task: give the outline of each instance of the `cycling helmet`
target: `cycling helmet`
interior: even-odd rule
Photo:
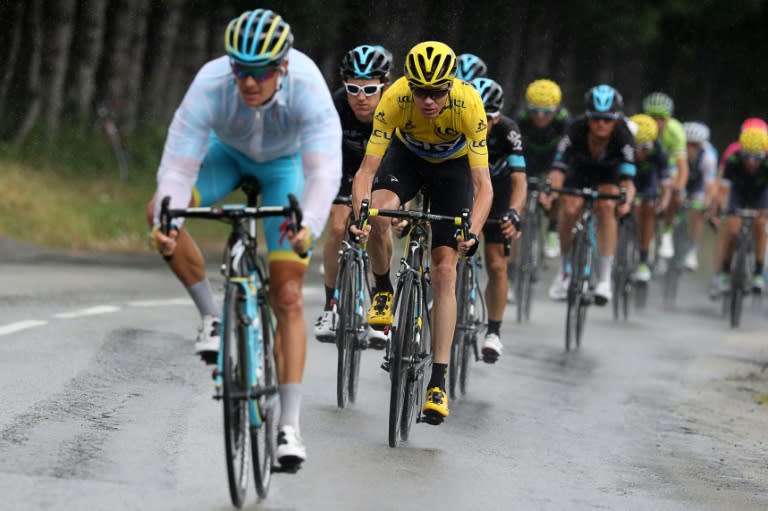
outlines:
[[[623,99],[620,93],[615,89],[609,85],[601,84],[590,89],[585,95],[585,106],[587,111],[602,112],[620,112],[623,108]]]
[[[477,78],[486,76],[487,71],[487,67],[483,60],[473,54],[465,53],[457,56],[457,78],[469,82]]]
[[[501,86],[496,82],[489,78],[482,77],[480,78],[476,78],[469,83],[479,92],[485,108],[486,113],[491,115],[499,113],[503,105],[504,94]]]
[[[451,83],[456,76],[457,67],[455,54],[451,48],[442,42],[432,41],[427,41],[418,44],[411,49],[406,56],[405,69],[405,77],[411,86],[423,88],[441,88]]]
[[[562,97],[561,89],[558,84],[553,81],[546,79],[539,79],[532,82],[528,87],[526,91],[525,98],[529,108],[555,109],[560,105]]]
[[[281,62],[286,56],[293,43],[293,37],[289,24],[284,21],[282,17],[273,11],[266,9],[256,9],[251,11],[246,11],[229,23],[225,32],[225,43],[226,51],[232,61],[245,65],[256,66],[264,66]]]
[[[760,118],[748,118],[743,121],[741,127],[741,131],[751,128],[756,128],[764,131],[768,131],[768,126],[764,120]]]
[[[384,81],[388,80],[390,73],[392,57],[390,52],[381,46],[362,45],[356,47],[345,54],[342,59],[339,71],[342,78],[363,79],[380,79]]]
[[[740,151],[747,153],[756,153],[754,154],[765,153],[768,149],[768,133],[756,128],[749,128],[743,131],[742,131],[739,137]]]
[[[683,126],[688,144],[689,143],[702,143],[708,141],[710,136],[710,129],[704,124],[700,122],[684,122]]]
[[[636,143],[639,144],[651,144],[657,139],[658,133],[658,127],[656,121],[651,117],[645,114],[635,114],[628,119],[636,125],[637,129],[634,134]]]
[[[674,103],[671,97],[664,93],[660,92],[653,92],[644,98],[643,103],[643,109],[646,114],[656,117],[671,117],[674,110]]]

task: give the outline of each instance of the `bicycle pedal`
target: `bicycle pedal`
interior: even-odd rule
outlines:
[[[482,359],[484,363],[489,364],[494,364],[498,361],[499,357],[496,353],[491,351],[487,353],[487,352],[483,351],[482,355]]]
[[[389,373],[390,371],[390,360],[385,358],[380,367],[385,371]]]
[[[206,351],[199,354],[201,360],[207,365],[216,365],[217,362],[218,352]]]
[[[291,464],[288,463],[284,464],[279,464],[273,465],[271,469],[273,473],[278,473],[295,474],[302,468],[302,462]]]
[[[433,411],[428,411],[423,413],[422,413],[420,417],[418,418],[417,422],[424,422],[431,425],[435,426],[439,425],[443,423],[445,418],[441,415]]]

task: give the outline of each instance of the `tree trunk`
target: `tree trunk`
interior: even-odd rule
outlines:
[[[82,10],[83,20],[82,51],[78,53],[76,80],[76,94],[75,98],[77,114],[81,127],[85,127],[93,119],[94,99],[96,88],[96,75],[104,49],[104,40],[107,0],[87,0]]]
[[[38,119],[41,108],[41,92],[40,88],[41,80],[41,66],[43,47],[43,37],[42,0],[31,0],[30,18],[29,22],[31,47],[29,53],[27,76],[27,88],[30,98],[26,111],[12,139],[13,145],[20,145],[25,141]]]
[[[46,120],[46,137],[49,143],[53,143],[59,127],[61,113],[63,109],[65,80],[69,63],[69,58],[74,28],[74,22],[76,7],[76,0],[58,0],[53,12],[56,22],[52,34],[50,49],[46,53],[50,62],[49,67],[50,71],[47,83]]]
[[[149,7],[149,0],[135,0],[134,5],[134,12],[133,25],[134,29],[128,73],[125,77],[126,84],[125,97],[123,108],[124,117],[123,126],[123,134],[128,135],[132,134],[136,127],[141,91],[144,80],[143,69],[146,45]]]
[[[106,89],[107,107],[111,109],[118,126],[122,130],[125,119],[123,106],[126,99],[127,89],[127,78],[130,74],[131,66],[131,46],[133,42],[134,26],[134,9],[132,0],[117,0],[114,10],[108,13],[113,20],[110,36],[111,44],[108,75],[106,83]]]
[[[24,2],[18,0],[14,7],[10,25],[14,28],[11,37],[11,41],[0,84],[0,119],[4,118],[5,103],[8,97],[8,93],[13,79],[16,66],[21,45],[21,40],[24,24]]]
[[[152,58],[148,75],[148,81],[147,93],[144,97],[144,105],[149,120],[155,122],[160,121],[167,99],[167,93],[170,83],[170,71],[175,63],[173,58],[182,18],[182,10],[183,0],[170,0],[165,3],[166,12],[161,15],[161,20],[159,24],[159,33],[155,39],[153,45],[155,49]]]

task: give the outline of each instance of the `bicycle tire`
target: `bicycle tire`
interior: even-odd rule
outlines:
[[[423,367],[418,370],[416,366],[420,355],[426,355],[426,338],[424,326],[429,322],[424,313],[427,309],[427,301],[423,299],[423,288],[419,286],[418,282],[414,282],[413,290],[412,303],[418,304],[421,311],[421,321],[414,321],[414,334],[407,339],[403,352],[403,359],[407,361],[408,369],[406,376],[406,382],[404,390],[400,431],[400,437],[402,441],[407,441],[415,418],[421,413],[421,409],[418,405],[424,392],[423,385]],[[422,327],[417,326],[420,322]]]
[[[413,277],[407,274],[398,285],[398,289],[395,306],[396,322],[392,329],[392,338],[390,354],[390,396],[388,426],[388,434],[389,446],[393,448],[398,446],[400,440],[401,430],[403,405],[408,368],[404,360],[405,351],[409,343],[409,339],[413,332],[414,322],[412,298]]]
[[[469,383],[469,365],[471,358],[470,358],[477,349],[478,337],[476,333],[471,336],[465,336],[462,346],[461,366],[459,383],[461,395],[466,395]]]
[[[261,427],[250,426],[254,478],[257,495],[262,499],[267,497],[271,481],[272,469],[276,455],[276,446],[279,405],[279,393],[276,392],[258,397],[255,401],[256,410],[261,419]],[[261,345],[259,363],[261,368],[255,380],[258,388],[268,388],[277,386],[276,366],[274,360],[274,336],[272,316],[266,297],[266,289],[261,288],[259,297],[260,339]]]
[[[566,351],[570,351],[572,346],[576,346],[578,334],[579,310],[582,301],[583,285],[583,268],[581,265],[582,238],[578,233],[573,242],[570,255],[571,265],[571,277],[568,288],[567,293],[566,331],[565,340],[565,345]]]
[[[519,324],[525,319],[525,311],[529,298],[528,293],[530,290],[532,251],[533,250],[531,236],[535,235],[526,225],[523,230],[519,246],[518,247],[519,261],[517,265],[515,279],[516,319]]]
[[[468,291],[465,280],[467,271],[467,260],[461,259],[457,263],[456,294],[457,310],[456,323],[451,348],[451,356],[449,362],[449,371],[448,386],[449,396],[452,400],[456,395],[456,389],[459,382],[462,363],[462,358],[464,351],[462,347],[468,322],[469,313],[467,305],[469,300]]]
[[[617,242],[617,246],[615,256],[614,270],[612,274],[612,284],[613,300],[612,307],[614,320],[619,320],[621,308],[621,303],[625,298],[623,292],[627,262],[626,257],[627,253],[626,246],[626,229],[624,225],[620,223]]]
[[[532,232],[530,254],[531,263],[530,264],[531,271],[528,279],[526,280],[527,288],[525,292],[524,319],[529,322],[533,294],[534,292],[534,285],[538,280],[539,269],[544,260],[543,253],[543,247],[541,230],[539,224],[539,214],[536,209],[532,214],[531,230]]]
[[[248,447],[251,439],[248,429],[249,420],[247,400],[232,396],[247,389],[247,364],[245,354],[245,338],[238,311],[243,306],[242,289],[239,284],[229,283],[226,290],[224,305],[224,315],[222,319],[223,353],[222,396],[226,462],[230,495],[233,506],[242,508],[247,489],[249,457],[251,453]]]
[[[362,346],[364,331],[364,320],[363,315],[369,309],[364,305],[367,305],[363,297],[364,290],[362,282],[359,282],[361,275],[361,264],[357,259],[354,262],[353,285],[354,295],[355,298],[352,304],[352,351],[350,359],[350,369],[348,383],[348,389],[349,399],[352,404],[356,401],[359,385],[360,362],[363,345]]]
[[[349,398],[350,380],[355,331],[353,331],[354,325],[354,285],[350,258],[344,257],[339,272],[339,294],[338,311],[339,323],[336,330],[337,362],[337,407],[343,409],[346,405]]]
[[[747,256],[746,244],[743,238],[739,235],[733,261],[733,266],[731,271],[730,326],[734,328],[740,327],[743,307],[743,300],[746,288]]]

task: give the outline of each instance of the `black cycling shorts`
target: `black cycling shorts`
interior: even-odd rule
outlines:
[[[471,208],[473,192],[469,163],[466,156],[435,163],[424,160],[409,150],[398,138],[394,137],[393,141],[385,154],[373,184],[372,190],[386,189],[395,192],[402,205],[414,198],[424,185],[428,185],[431,204],[430,209],[431,213],[450,216],[459,216],[463,208]],[[441,222],[432,225],[432,248],[447,246],[457,249],[456,235],[457,227],[449,223]]]

